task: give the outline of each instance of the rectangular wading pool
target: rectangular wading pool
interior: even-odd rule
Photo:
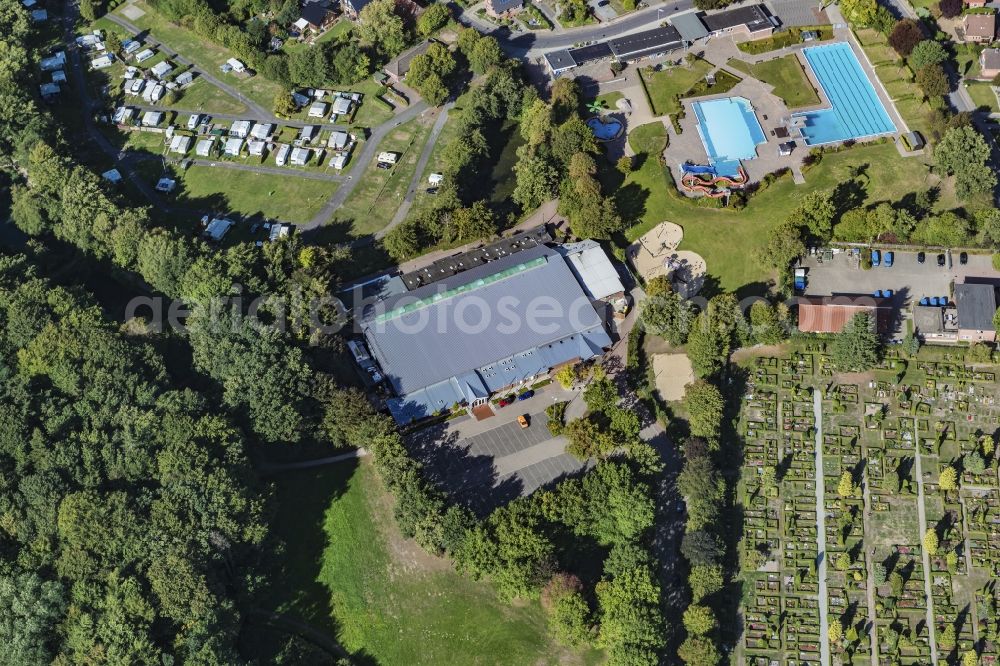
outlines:
[[[793,114],[793,119],[799,119],[801,135],[810,146],[895,133],[896,128],[865,72],[849,44],[841,42],[834,44],[803,49],[803,53],[830,103],[830,108]]]
[[[749,101],[741,97],[726,98],[694,103],[692,105],[698,121],[698,131],[710,160],[714,164],[756,158],[756,145],[766,142],[766,138]]]

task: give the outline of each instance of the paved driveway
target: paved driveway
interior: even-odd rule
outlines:
[[[560,478],[581,471],[586,464],[565,452],[566,441],[563,437],[553,438],[547,427],[547,418],[544,412],[530,414],[530,427],[522,428],[515,422],[498,422],[496,427],[462,438],[445,424],[422,430],[407,438],[407,444],[413,454],[423,461],[430,479],[439,485],[455,499],[482,515],[520,496],[524,496]]]

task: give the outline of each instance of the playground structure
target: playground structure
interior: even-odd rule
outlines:
[[[748,182],[748,176],[742,165],[740,164],[735,175],[719,175],[714,165],[698,165],[689,163],[679,165],[682,172],[681,184],[685,190],[714,198],[718,198],[728,195],[732,189],[742,189]]]

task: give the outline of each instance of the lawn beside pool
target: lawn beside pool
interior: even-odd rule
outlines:
[[[629,216],[641,220],[626,232],[627,240],[633,241],[660,222],[671,221],[684,227],[684,239],[680,249],[697,252],[706,260],[710,276],[716,277],[722,290],[759,293],[772,275],[754,260],[753,255],[765,243],[769,230],[784,220],[806,195],[812,192],[829,192],[841,184],[851,181],[859,168],[865,172],[865,202],[897,201],[906,194],[938,184],[925,163],[915,158],[902,158],[893,144],[858,145],[848,150],[824,155],[820,164],[806,171],[806,185],[794,185],[790,177],[784,177],[751,198],[745,209],[738,211],[705,207],[685,198],[677,191],[667,170],[659,163],[659,155],[667,137],[660,122],[636,128],[629,137],[632,148],[640,156],[635,160],[639,166],[618,186],[615,197],[619,207]],[[943,188],[937,210],[948,210],[961,205],[950,188]],[[608,168],[606,178],[615,179],[614,171]]]
[[[640,77],[648,96],[653,114],[659,116],[676,114],[682,110],[680,98],[688,92],[696,83],[704,79],[706,74],[714,68],[710,63],[701,59],[695,59],[692,64],[674,67],[659,71],[654,71],[649,68],[639,68]]]
[[[490,585],[457,575],[448,561],[428,555],[414,543],[401,537],[392,517],[392,499],[368,463],[347,463],[277,475],[277,515],[272,523],[286,547],[278,561],[281,569],[272,579],[277,583],[260,602],[263,607],[302,622],[334,638],[350,652],[363,651],[370,663],[393,665],[481,664],[583,665],[600,663],[600,653],[570,651],[553,644],[546,634],[546,620],[537,601],[509,604],[500,601]],[[267,664],[274,650],[259,634],[247,637],[243,648]]]
[[[820,104],[820,99],[805,73],[796,55],[791,54],[777,58],[753,64],[737,59],[731,59],[727,65],[774,87],[773,93],[784,101],[787,106],[791,109]]]

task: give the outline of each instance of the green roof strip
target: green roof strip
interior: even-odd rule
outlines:
[[[464,294],[545,264],[547,259],[543,256],[527,262],[521,263],[487,277],[478,279],[470,283],[463,284],[449,290],[439,292],[378,315],[374,321],[381,323],[438,303],[446,299]]]

